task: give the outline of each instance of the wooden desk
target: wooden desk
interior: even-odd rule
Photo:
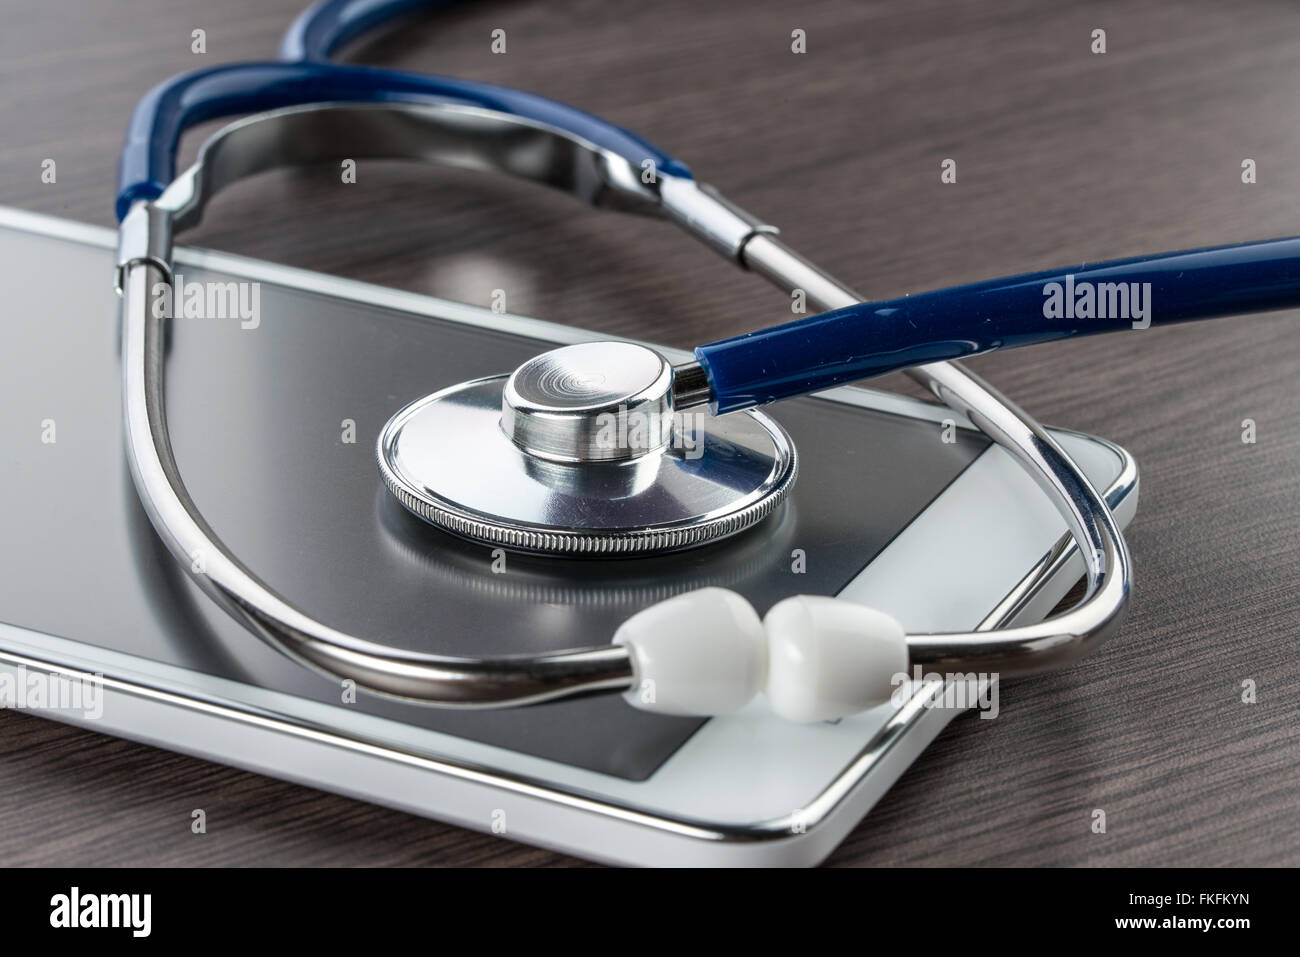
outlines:
[[[1154,251],[1300,233],[1300,11],[1268,1],[1061,5],[1017,0],[984,4],[927,1],[584,3],[468,3],[361,43],[349,59],[503,82],[572,102],[639,131],[690,161],[699,176],[778,225],[795,247],[869,295],[891,295],[1024,270]],[[830,859],[831,864],[1300,864],[1300,599],[1300,424],[1298,316],[1282,314],[1155,330],[987,357],[970,364],[1046,422],[1098,433],[1130,448],[1143,470],[1142,504],[1129,536],[1138,571],[1133,611],[1124,634],[1100,655],[1065,673],[1004,688],[1000,720],[958,719]],[[704,253],[670,227],[595,214],[519,185],[421,168],[366,165],[358,185],[331,191],[336,174],[273,174],[231,190],[187,241],[408,289],[486,303],[493,286],[508,288],[512,311],[682,346],[780,319],[786,305],[764,285]],[[19,714],[0,713],[0,862],[13,864],[554,865],[572,862],[561,856]],[[268,58],[300,5],[296,0],[116,0],[99,3],[10,0],[0,38],[0,203],[108,225],[119,140],[136,97],[172,72],[238,59]],[[189,833],[193,807],[208,810],[209,834]],[[490,54],[489,34],[507,30],[507,54]],[[207,30],[207,55],[189,52],[194,28]],[[943,159],[957,159],[957,184],[939,182]],[[1093,28],[1107,30],[1107,54],[1090,53]],[[41,184],[42,159],[57,160],[57,184]],[[807,54],[790,52],[792,29],[807,31]],[[1090,832],[1092,809],[1106,809],[1107,833]],[[1241,183],[1242,159],[1256,160],[1258,183]],[[1242,444],[1244,418],[1256,420],[1258,443]],[[1257,683],[1258,703],[1241,702],[1243,679]]]

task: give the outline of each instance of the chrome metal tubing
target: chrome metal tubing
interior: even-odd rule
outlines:
[[[626,689],[632,681],[631,665],[624,647],[608,645],[537,655],[485,657],[456,657],[406,651],[355,637],[314,620],[267,587],[231,553],[207,524],[187,492],[172,453],[164,408],[164,319],[155,318],[148,306],[154,285],[164,281],[163,273],[151,263],[134,263],[125,269],[123,329],[124,394],[128,462],[145,508],[159,535],[201,588],[249,630],[296,659],[339,679],[353,679],[362,689],[449,706],[478,707],[531,704],[580,692]]]
[[[710,388],[707,374],[697,361],[688,361],[673,367],[672,390],[672,407],[676,412],[708,403],[710,394]]]
[[[565,191],[591,205],[672,218],[734,261],[746,236],[766,228],[744,219],[688,179],[661,175],[655,183],[643,183],[640,168],[564,131],[492,111],[451,104],[324,104],[269,111],[228,124],[206,140],[194,165],[179,176],[156,202],[135,205],[120,226],[116,284],[123,297],[124,392],[128,461],[144,507],[160,537],[205,592],[257,636],[296,659],[335,678],[351,679],[368,691],[450,707],[497,707],[529,704],[582,693],[629,688],[634,674],[623,646],[603,645],[539,655],[456,657],[403,651],[335,630],[289,604],[248,570],[209,528],[187,491],[172,454],[164,407],[163,321],[153,316],[150,297],[156,283],[170,281],[172,235],[198,223],[209,199],[240,178],[278,167],[345,158],[410,159],[506,173]],[[665,185],[674,198],[670,205],[661,197]]]
[[[172,234],[197,223],[209,198],[244,176],[277,167],[347,157],[415,159],[508,173],[565,191],[590,204],[662,216],[657,190],[641,182],[640,171],[626,161],[557,130],[502,114],[456,105],[379,104],[367,106],[320,104],[262,113],[225,126],[206,141],[195,164],[177,179],[155,203],[138,203],[123,222],[119,237],[117,282],[123,297],[123,382],[128,460],[142,503],[160,537],[205,592],[253,633],[306,665],[374,692],[451,707],[494,707],[529,704],[591,691],[627,689],[633,680],[630,662],[623,646],[603,645],[538,655],[456,657],[401,650],[335,630],[294,607],[258,579],[218,538],[188,494],[172,453],[164,406],[164,319],[155,318],[149,304],[156,284],[169,281]]]
[[[802,288],[814,303],[829,310],[860,301],[858,296],[777,242],[770,228],[689,179],[663,177],[650,186],[628,162],[556,130],[487,111],[451,105],[384,104],[359,107],[325,104],[262,113],[225,127],[206,142],[195,165],[180,176],[154,204],[138,203],[121,226],[117,280],[124,298],[123,342],[127,458],[144,507],[160,536],[208,595],[252,632],[297,659],[336,678],[352,679],[369,691],[451,707],[495,707],[528,704],[586,692],[627,689],[634,676],[624,647],[605,645],[539,655],[458,657],[399,650],[333,629],[292,606],[263,583],[221,543],[189,496],[172,455],[163,399],[163,323],[149,307],[154,286],[169,279],[172,233],[197,222],[207,199],[237,178],[281,165],[354,156],[419,159],[506,172],[562,189],[592,204],[668,216],[707,244],[785,289]],[[1126,547],[1108,507],[1075,464],[1033,420],[957,365],[941,363],[917,368],[911,374],[1011,453],[1055,501],[1088,561],[1089,593],[1080,605],[1041,624],[987,632],[908,636],[912,661],[953,671],[981,670],[1016,675],[1058,666],[1089,651],[1116,629],[1129,597],[1130,571]],[[700,399],[700,384],[688,366],[679,367],[682,399]]]
[[[1087,567],[1088,588],[1083,600],[1070,610],[1036,624],[982,632],[908,635],[911,663],[952,672],[984,671],[1010,676],[1058,668],[1094,650],[1117,630],[1125,616],[1131,590],[1131,563],[1126,544],[1107,504],[1078,466],[1033,418],[957,363],[940,362],[909,369],[908,374],[956,412],[965,416],[1019,463],[1052,500],[1079,546]],[[862,302],[863,298],[784,246],[772,235],[755,233],[742,245],[742,263],[785,291],[802,289],[810,302],[827,311]]]

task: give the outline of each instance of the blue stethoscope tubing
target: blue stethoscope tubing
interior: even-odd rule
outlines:
[[[707,371],[717,413],[731,412],[930,362],[961,359],[991,351],[1100,333],[1300,306],[1300,237],[1158,254],[1000,278],[882,301],[865,302],[697,347],[694,354]],[[1140,300],[1144,317],[1136,318],[1133,306]]]
[[[1050,285],[1065,292],[1119,282],[1145,299],[1151,326],[1300,306],[1300,239],[1288,238],[1150,255],[1001,278],[882,301],[866,302],[699,346],[694,355],[708,377],[711,410],[727,413],[930,362],[959,359],[995,350],[1133,328],[1132,309],[1076,317],[1073,299],[1065,299],[1065,309],[1049,316]],[[174,177],[176,148],[184,130],[209,119],[312,103],[454,102],[486,108],[563,129],[639,165],[652,161],[659,175],[690,178],[689,167],[635,134],[585,112],[534,94],[468,80],[330,63],[327,58],[352,39],[394,17],[441,4],[424,0],[323,0],[302,13],[281,41],[281,61],[233,64],[181,74],[157,86],[142,99],[133,114],[122,153],[116,211],[120,221],[137,201],[157,199]]]

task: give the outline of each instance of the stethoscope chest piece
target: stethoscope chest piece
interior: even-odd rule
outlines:
[[[782,428],[765,414],[750,411],[715,418],[700,409],[673,409],[673,369],[656,351],[631,343],[600,342],[566,346],[530,359],[512,374],[469,381],[418,399],[398,412],[383,428],[378,443],[378,466],[388,488],[409,511],[438,527],[469,540],[536,553],[565,555],[654,554],[698,546],[737,533],[762,520],[782,503],[797,474],[794,444]]]

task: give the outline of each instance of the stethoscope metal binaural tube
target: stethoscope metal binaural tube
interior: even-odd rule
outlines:
[[[581,648],[544,655],[459,657],[407,652],[338,631],[295,608],[259,580],[212,532],[186,491],[170,449],[163,398],[163,321],[148,307],[155,284],[170,281],[172,233],[195,223],[211,195],[240,177],[276,166],[345,156],[423,159],[506,172],[563,189],[591,204],[669,217],[712,248],[784,289],[800,288],[822,309],[857,309],[860,297],[784,247],[768,227],[693,180],[685,167],[632,134],[569,107],[516,91],[463,81],[309,62],[223,66],[175,78],[152,91],[135,112],[124,153],[118,210],[122,220],[117,280],[124,299],[124,390],[128,460],[143,503],[161,537],[213,599],[256,634],[304,663],[379,693],[453,707],[493,707],[533,703],[583,692],[628,689],[636,676],[630,651],[622,645]],[[1055,667],[1088,652],[1118,626],[1129,596],[1130,570],[1126,547],[1107,505],[1072,461],[1033,420],[957,365],[939,362],[919,366],[910,373],[1010,452],[1052,498],[1084,554],[1089,586],[1082,604],[1041,624],[988,632],[906,636],[911,663],[1014,675]],[[323,61],[339,43],[386,18],[417,6],[409,0],[323,0],[297,21],[282,50],[300,61]],[[674,370],[678,402],[764,402],[761,393],[723,388],[728,358],[748,353],[722,345],[697,352],[697,363]],[[172,159],[181,131],[204,118],[270,108],[210,137],[194,167],[173,180]],[[643,175],[647,161],[658,173],[648,185]]]
[[[487,137],[502,124],[512,124],[551,141],[567,142],[607,177],[602,188],[584,195],[597,203],[611,190],[628,189],[642,203],[648,199],[618,158],[531,122],[453,104],[387,104],[358,107],[319,105],[261,114],[227,127],[207,142],[196,165],[176,180],[156,202],[136,202],[123,224],[118,274],[124,298],[123,352],[128,458],[145,507],[161,536],[209,595],[256,634],[301,661],[330,674],[350,678],[371,691],[453,707],[486,707],[526,704],[584,692],[627,689],[635,677],[627,651],[621,646],[596,646],[540,656],[456,657],[404,652],[333,629],[292,606],[256,578],[213,534],[186,492],[167,439],[163,394],[163,323],[147,306],[153,285],[169,278],[171,231],[196,221],[206,200],[230,180],[276,164],[278,143],[297,143],[295,160],[315,160],[340,150],[352,155],[359,144],[340,136],[350,124],[378,155],[428,158],[447,134],[446,118],[461,132],[479,124]],[[907,636],[911,662],[1014,675],[1054,667],[1088,652],[1117,626],[1129,594],[1129,564],[1123,541],[1103,500],[1064,453],[1032,421],[956,366],[936,363],[916,372],[943,399],[1006,447],[1049,490],[1088,560],[1089,595],[1081,605],[1045,623],[994,632]],[[820,304],[854,300],[849,291],[784,248],[765,227],[686,177],[664,176],[655,197],[664,212],[713,247],[784,287],[803,287]],[[487,150],[474,155],[476,164],[511,169],[510,158]],[[466,156],[464,142],[454,153]]]
[[[941,361],[908,368],[904,371],[956,412],[968,418],[1016,460],[1052,500],[1084,557],[1088,586],[1084,600],[1069,611],[1034,625],[969,633],[907,635],[910,663],[943,668],[950,672],[981,670],[1010,675],[1053,669],[1085,655],[1113,635],[1123,621],[1131,587],[1131,562],[1124,537],[1105,501],[1078,466],[1033,418],[956,362]],[[842,308],[863,302],[858,295],[800,257],[770,235],[757,235],[744,245],[742,253],[743,264],[783,289],[802,289],[819,308]]]

